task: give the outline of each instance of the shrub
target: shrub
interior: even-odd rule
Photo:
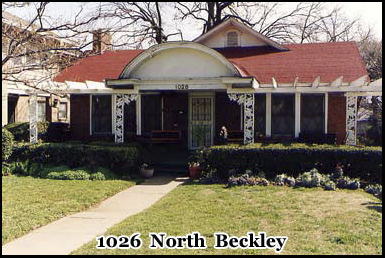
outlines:
[[[99,172],[98,172],[91,174],[89,178],[91,180],[106,180],[106,178],[103,173]]]
[[[266,178],[273,179],[277,175],[283,172],[288,173],[291,177],[296,177],[301,173],[308,171],[313,168],[317,168],[320,172],[326,174],[335,171],[336,165],[339,164],[344,168],[344,174],[350,177],[363,179],[370,182],[382,182],[382,149],[377,147],[363,147],[324,145],[288,144],[270,144],[266,145],[260,144],[251,144],[244,146],[234,145],[214,146],[204,150],[202,166],[204,170],[207,168],[216,169],[219,178],[228,179],[230,176],[228,172],[233,169],[237,169],[243,171],[257,167],[266,173]]]
[[[10,156],[11,156],[13,148],[13,135],[7,129],[3,128],[2,129],[2,162],[3,162],[7,161]]]
[[[274,181],[276,185],[282,186],[284,185],[293,187],[294,186],[296,182],[294,178],[286,175],[287,174],[280,174],[282,175],[277,175]]]
[[[375,185],[368,185],[365,189],[364,188],[365,192],[372,194],[378,198],[382,200],[382,185],[377,184]]]
[[[29,174],[28,165],[28,161],[25,161],[21,162],[13,162],[9,164],[9,167],[11,174],[14,174],[28,176]]]
[[[325,176],[319,173],[317,169],[312,169],[311,171],[300,174],[296,180],[295,186],[304,187],[319,187],[323,185],[324,185],[325,182],[330,181],[327,176]]]
[[[336,186],[335,182],[331,181],[331,180],[324,182],[323,187],[325,190],[336,190]]]
[[[14,152],[10,159],[14,161],[23,161],[28,160],[46,165],[65,165],[74,168],[81,167],[85,165],[93,167],[93,170],[100,166],[109,169],[117,174],[122,175],[137,173],[139,165],[138,163],[139,153],[137,147],[105,146],[93,146],[81,144],[48,143],[47,143],[42,144],[30,145],[29,144],[18,146],[16,147]]]
[[[69,171],[59,172],[50,172],[47,176],[47,178],[51,179],[62,180],[86,180],[90,179],[90,176],[86,171],[82,170],[67,170]]]
[[[29,122],[15,122],[17,123],[12,123],[5,126],[5,128],[9,130],[12,134],[14,137],[15,141],[23,141],[28,142],[29,140]],[[41,139],[45,140],[45,136],[48,128],[49,126],[49,122],[39,122],[41,121],[37,122],[38,134],[38,138]]]
[[[250,175],[246,173],[239,177],[230,177],[227,183],[228,188],[229,187],[236,186],[246,186],[244,185],[253,186],[258,185],[265,186],[269,185],[269,181],[264,178],[255,177],[249,176]]]
[[[10,168],[9,164],[5,163],[2,163],[2,176],[8,176],[12,174],[12,172]]]
[[[70,127],[68,123],[56,122],[51,122],[50,124],[49,122],[48,130],[47,128],[45,139],[50,142],[62,142],[68,140],[70,135]]]
[[[339,179],[338,179],[337,183],[337,187],[341,189],[350,189],[354,190],[359,189],[360,185],[360,183],[359,179],[352,179],[346,176]]]

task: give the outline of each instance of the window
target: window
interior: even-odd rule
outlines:
[[[45,120],[46,122],[46,103],[43,101],[38,101],[37,105],[38,107],[37,113],[37,117],[38,121],[44,122]]]
[[[280,95],[276,94],[272,94],[272,135],[294,135],[295,127],[295,98],[294,94],[284,94]]]
[[[92,132],[95,133],[111,133],[112,131],[112,110],[111,95],[92,95]]]
[[[233,46],[237,46],[239,45],[238,40],[238,33],[234,31],[231,31],[227,33],[227,46],[229,47]]]
[[[325,116],[324,113],[325,108],[324,107],[324,94],[301,94],[301,133],[324,133]]]
[[[266,131],[266,94],[255,94],[255,109],[254,116],[255,130],[256,136],[258,136],[257,134],[261,134],[265,135]]]
[[[63,120],[67,119],[67,102],[62,102],[59,104],[58,115],[58,119],[63,119]]]

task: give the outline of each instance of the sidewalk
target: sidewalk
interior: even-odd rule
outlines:
[[[2,246],[2,255],[11,255],[64,255],[95,239],[95,237],[103,234],[111,227],[128,217],[144,210],[152,205],[169,192],[179,185],[187,181],[189,178],[176,178],[169,175],[164,175],[148,179],[140,185],[134,186],[115,195],[104,201],[97,206],[86,211],[77,213],[63,218],[33,231],[28,234]]]

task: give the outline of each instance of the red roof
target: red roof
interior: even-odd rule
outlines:
[[[317,76],[320,76],[322,82],[331,82],[343,75],[343,82],[350,82],[362,76],[367,75],[366,69],[356,43],[352,42],[333,42],[331,43],[289,44],[283,45],[291,50],[289,51],[277,52],[271,49],[262,47],[226,48],[216,50],[222,54],[239,68],[243,76],[253,76],[261,83],[271,83],[273,76],[278,83],[293,83],[297,75],[298,77],[298,82],[313,82]],[[63,70],[54,80],[58,82],[71,81],[83,82],[86,80],[102,82],[105,78],[114,79],[118,77],[126,65],[143,50],[119,50],[117,51],[108,51],[100,55],[84,58],[74,65]]]

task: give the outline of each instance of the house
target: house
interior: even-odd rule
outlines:
[[[23,29],[28,27],[28,22],[8,12],[2,12],[2,52],[3,60],[7,57],[11,57],[7,63],[3,65],[2,84],[2,126],[10,123],[19,122],[29,122],[29,95],[28,91],[31,85],[43,88],[48,86],[42,86],[52,82],[52,75],[60,70],[60,65],[49,69],[39,68],[39,60],[31,56],[23,55],[19,57],[14,57],[15,54],[23,54],[19,52],[13,54],[9,54],[7,49],[14,43],[13,38],[21,40],[26,36],[20,36]],[[69,113],[70,107],[69,96],[61,96],[52,94],[48,91],[40,91],[37,97],[37,121],[62,122],[69,122]],[[40,34],[33,34],[32,30],[35,28],[32,26],[26,32],[33,36],[24,46],[19,48],[19,51],[27,51],[27,49],[37,49],[42,43],[46,46],[69,46],[74,43],[67,40],[61,39],[52,33]],[[70,53],[65,53],[66,56],[74,56]]]
[[[75,139],[88,139],[94,137],[112,137],[118,144],[138,136],[152,140],[177,142],[191,149],[198,148],[199,130],[206,146],[215,144],[221,127],[225,126],[229,132],[246,144],[254,142],[260,139],[293,140],[305,134],[312,135],[334,135],[337,143],[356,144],[357,96],[382,95],[382,80],[370,83],[365,67],[355,42],[303,44],[278,44],[234,19],[228,19],[191,42],[187,41],[169,42],[153,46],[145,50],[127,50],[105,51],[98,55],[85,58],[62,71],[54,80],[64,91],[70,94],[71,107],[71,126]]]

